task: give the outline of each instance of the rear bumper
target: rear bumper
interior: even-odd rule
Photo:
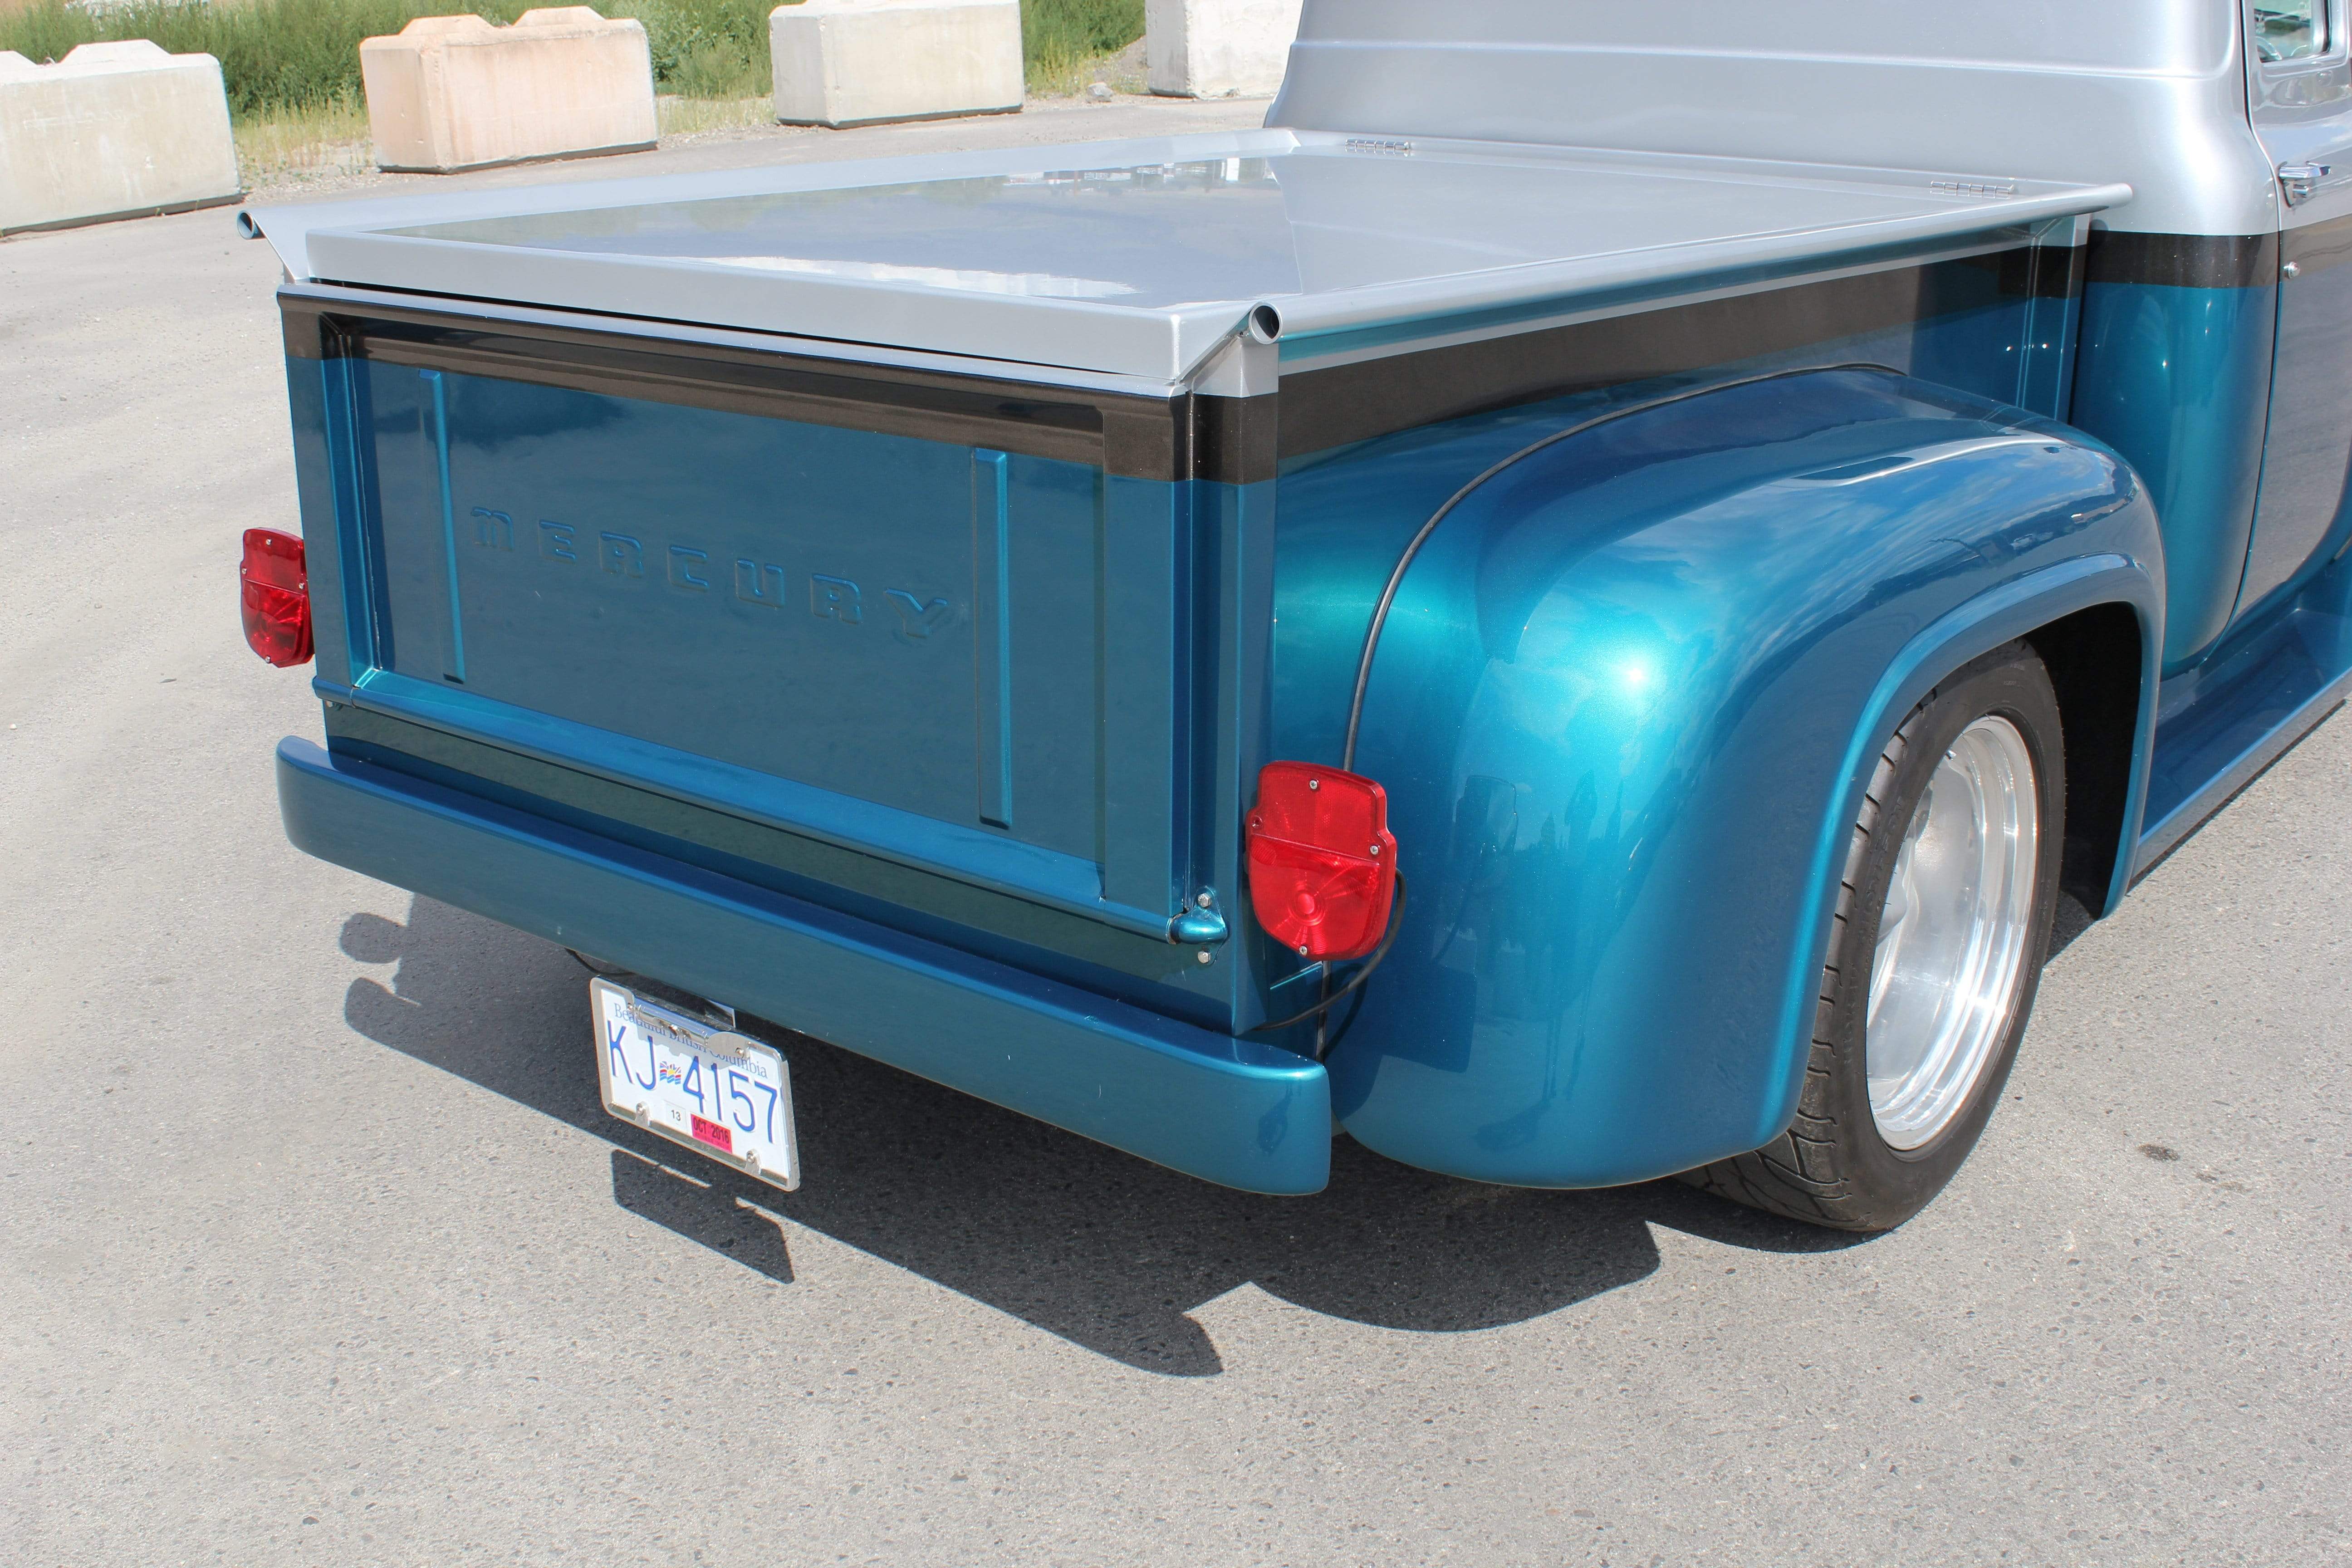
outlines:
[[[629,967],[1203,1180],[1266,1194],[1313,1194],[1328,1181],[1331,1124],[1328,1078],[1321,1065],[1267,1044],[1218,1035],[396,773],[288,738],[276,756],[281,811],[289,840],[304,852]]]

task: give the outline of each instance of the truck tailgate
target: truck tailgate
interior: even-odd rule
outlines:
[[[1237,569],[1231,513],[1174,473],[1191,412],[1181,399],[1067,395],[883,367],[797,362],[772,353],[436,317],[432,311],[339,312],[288,296],[297,405],[315,395],[329,462],[348,498],[335,508],[343,626],[321,634],[321,680],[355,708],[967,886],[1146,942],[1141,970],[1176,974],[1169,922],[1211,884],[1221,850],[1210,824],[1232,816],[1233,669],[1214,657],[1223,574]]]

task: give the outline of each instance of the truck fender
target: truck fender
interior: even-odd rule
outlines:
[[[1798,1100],[1843,850],[1878,750],[1935,681],[1984,651],[2089,610],[2137,628],[2137,712],[2116,722],[2134,738],[2110,894],[2121,891],[2146,776],[2164,593],[2157,520],[2130,466],[2078,430],[1892,372],[1849,369],[1759,382],[1635,412],[1545,447],[1463,498],[1403,570],[1370,659],[1355,765],[1385,785],[1411,898],[1394,949],[1329,1058],[1336,1113],[1357,1141],[1403,1162],[1475,1179],[1537,1186],[1598,1186],[1653,1178],[1763,1145],[1789,1124]]]

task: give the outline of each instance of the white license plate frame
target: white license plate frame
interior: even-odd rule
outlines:
[[[799,1188],[801,1173],[788,1065],[778,1050],[709,1018],[699,1017],[601,975],[589,982],[599,1095],[613,1116],[788,1193]]]

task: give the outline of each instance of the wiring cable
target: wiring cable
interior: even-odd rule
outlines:
[[[1612,423],[1714,394],[1798,376],[1843,372],[1861,372],[1900,377],[1906,373],[1876,362],[1846,362],[1832,364],[1799,366],[1706,384],[1606,411],[1533,441],[1489,466],[1455,490],[1412,536],[1390,573],[1368,624],[1351,694],[1340,767],[1353,773],[1364,704],[1380,640],[1404,576],[1436,529],[1473,494],[1501,474],[1538,453],[1575,437]],[[1387,956],[1401,930],[1405,900],[1404,878],[1398,872],[1396,898],[1388,931],[1360,970],[1337,990],[1330,989],[1328,965],[1323,979],[1325,993],[1317,1004],[1286,1019],[1259,1025],[1249,1033],[1272,1032],[1314,1019],[1318,1025],[1314,1058],[1322,1061],[1360,1013],[1362,988]],[[1359,995],[1358,1005],[1336,1034],[1325,1029],[1330,1007],[1352,994]]]
[[[1870,361],[1794,367],[1704,384],[1605,412],[1544,437],[1498,460],[1458,489],[1417,531],[1400,555],[1375,605],[1361,650],[1349,708],[1340,767],[1353,773],[1362,710],[1378,644],[1403,577],[1437,527],[1473,493],[1507,470],[1548,447],[1605,425],[1712,394],[1796,376],[1840,372],[1868,372],[1900,377],[1906,373]]]
[[[1273,1033],[1312,1019],[1321,1019],[1335,1005],[1360,990],[1376,971],[1391,951],[1402,928],[1406,900],[1405,878],[1397,871],[1395,894],[1387,929],[1380,943],[1344,984],[1325,994],[1316,1004],[1288,1017],[1256,1025],[1246,1033]],[[1316,1058],[1320,1061],[1333,1041],[1318,1039]],[[1325,981],[1328,985],[1328,971],[1326,967]]]

